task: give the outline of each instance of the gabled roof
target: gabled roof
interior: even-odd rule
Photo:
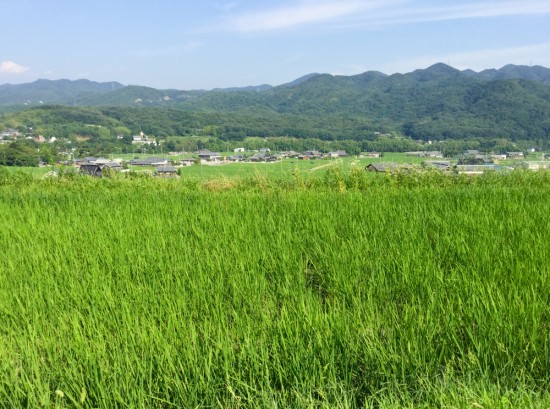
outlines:
[[[423,164],[427,167],[429,167],[439,169],[441,170],[450,169],[451,166],[450,161],[424,161]]]
[[[158,166],[156,169],[157,172],[164,173],[175,173],[177,172],[177,168],[174,166]]]
[[[384,163],[375,163],[367,165],[365,169],[369,171],[382,172],[391,172],[397,170],[399,166],[397,163],[391,162],[386,162]]]
[[[220,153],[216,152],[212,152],[207,150],[200,150],[198,154],[199,157],[207,157],[220,156]]]
[[[138,159],[134,159],[130,161],[131,166],[132,165],[141,166],[153,166],[156,164],[164,164],[168,163],[168,159],[167,158],[157,157],[147,157],[149,158]]]
[[[250,159],[262,159],[270,155],[264,152],[259,152],[261,153],[256,153],[256,154],[250,157]]]
[[[85,163],[87,164],[82,164],[80,167],[80,173],[91,175],[100,175],[101,173],[101,167],[98,165],[90,163]]]
[[[122,168],[121,164],[117,162],[111,161],[109,161],[99,166],[106,167],[113,169],[118,169]]]

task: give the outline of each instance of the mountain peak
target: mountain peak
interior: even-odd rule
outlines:
[[[296,79],[295,80],[288,83],[282,84],[281,87],[293,88],[294,87],[300,84],[320,75],[322,75],[318,73],[312,73],[305,75]]]
[[[412,78],[421,82],[436,80],[439,80],[447,78],[455,78],[461,76],[462,72],[446,64],[442,63],[437,63],[432,65],[425,69],[420,69],[414,71],[410,74]]]

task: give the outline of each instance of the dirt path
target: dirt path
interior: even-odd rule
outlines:
[[[334,164],[333,163],[330,163],[326,164],[312,168],[311,167],[310,171],[313,171],[311,172],[324,168],[329,167]]]

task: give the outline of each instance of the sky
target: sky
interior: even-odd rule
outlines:
[[[19,84],[41,79],[87,79],[100,82],[117,81],[125,85],[140,85],[164,89],[207,89],[266,84],[279,85],[313,72],[337,75],[353,75],[373,70],[388,74],[408,72],[442,62],[459,69],[481,70],[501,67],[507,64],[550,66],[550,0],[544,0],[279,0],[131,0],[0,0],[0,84]]]

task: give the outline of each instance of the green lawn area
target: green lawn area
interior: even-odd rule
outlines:
[[[6,167],[4,168],[13,173],[18,172],[24,173],[26,174],[30,174],[34,177],[39,178],[43,176],[47,173],[51,171],[53,168],[52,166],[42,167],[16,167],[10,166],[12,167]]]

